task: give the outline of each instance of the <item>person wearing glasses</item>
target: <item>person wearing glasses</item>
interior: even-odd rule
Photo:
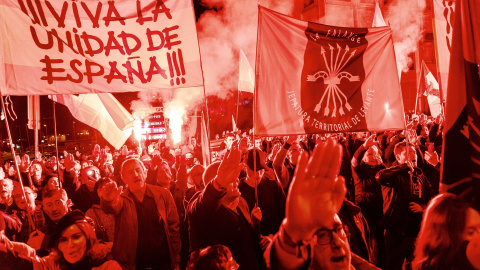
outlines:
[[[348,240],[348,232],[337,214],[341,207],[345,197],[346,191],[344,178],[338,175],[341,164],[342,146],[330,138],[325,144],[320,144],[316,146],[310,159],[305,151],[299,159],[287,199],[286,214],[279,231],[275,236],[273,241],[264,254],[268,269],[325,269],[379,269],[351,252]]]

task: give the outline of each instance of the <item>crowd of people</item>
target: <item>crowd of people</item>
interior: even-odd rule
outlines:
[[[64,158],[58,161],[55,156],[47,160],[38,153],[32,161],[26,154],[17,159],[18,168],[8,161],[0,170],[0,269],[321,269],[480,269],[480,215],[475,204],[468,198],[446,193],[440,183],[440,173],[442,142],[442,115],[436,118],[413,115],[404,131],[308,135],[264,138],[255,138],[237,133],[226,133],[220,150],[216,152],[210,165],[201,165],[201,151],[195,141],[190,145],[188,153],[171,149],[163,143],[153,143],[154,152],[147,154],[131,153],[125,146],[117,153],[96,144],[91,153],[64,153]]]

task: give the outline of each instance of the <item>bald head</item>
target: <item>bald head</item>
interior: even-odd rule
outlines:
[[[12,196],[13,186],[13,181],[10,179],[4,179],[0,180],[0,203],[8,203]]]
[[[13,191],[13,195],[14,201],[17,206],[18,207],[23,210],[27,210],[29,212],[33,212],[35,209],[35,199],[37,198],[37,194],[29,187],[24,187],[24,193],[20,185],[18,185],[14,187]],[[25,197],[24,195],[25,192]]]

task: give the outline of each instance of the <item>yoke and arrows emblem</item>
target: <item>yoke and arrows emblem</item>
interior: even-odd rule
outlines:
[[[333,103],[333,109],[331,113],[331,117],[336,117],[337,105],[337,100],[339,104],[338,111],[341,115],[345,115],[344,108],[346,108],[349,112],[352,108],[348,102],[348,99],[338,86],[343,78],[347,79],[351,82],[360,80],[360,76],[355,76],[347,72],[342,70],[355,54],[356,50],[349,53],[350,48],[347,45],[345,49],[338,45],[336,49],[331,45],[329,43],[330,53],[330,62],[327,61],[326,50],[321,46],[321,53],[326,64],[327,71],[319,71],[312,75],[307,75],[307,81],[314,82],[319,78],[323,78],[325,86],[327,85],[326,89],[314,110],[319,113],[323,104],[324,110],[324,116],[328,116],[330,113],[330,104]],[[339,62],[339,58],[342,53],[342,49],[344,52]],[[348,53],[349,55],[345,61],[345,58]],[[337,56],[334,63],[334,56]]]

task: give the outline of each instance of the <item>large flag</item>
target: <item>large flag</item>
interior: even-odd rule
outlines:
[[[120,111],[118,115],[112,117],[111,115],[102,102],[98,95],[94,94],[82,94],[80,95],[54,95],[48,97],[55,101],[66,106],[72,114],[74,118],[93,128],[97,129],[110,144],[117,149],[120,149],[131,134],[133,128],[129,128],[122,130],[118,128],[113,118],[121,116],[124,112]],[[119,102],[112,96],[108,98],[114,102]],[[122,106],[120,103],[115,106]],[[132,118],[131,114],[128,118]]]
[[[254,72],[246,56],[243,51],[243,50],[240,49],[239,58],[239,73],[238,90],[241,91],[253,93],[254,91],[255,78],[254,77]]]
[[[257,87],[255,95],[257,100],[255,108],[256,114],[255,128],[258,135],[272,135],[324,133],[362,131],[399,130],[404,128],[404,114],[403,103],[394,54],[390,27],[366,28],[349,28],[323,25],[297,20],[260,6],[257,48],[256,79]]]
[[[443,163],[441,173],[443,188],[450,192],[467,196],[476,196],[476,201],[480,203],[480,84],[480,80],[478,64],[480,60],[480,7],[476,0],[458,0],[456,4],[456,14],[453,35],[447,98],[444,130],[445,134],[442,157]]]
[[[151,89],[201,86],[203,83],[193,6],[191,0],[176,0],[172,1],[152,0],[122,1],[94,0],[73,1],[21,0],[0,0],[0,34],[2,41],[0,47],[0,88],[3,95],[79,94],[86,93],[139,91]]]
[[[435,37],[434,41],[436,52],[438,79],[440,86],[440,97],[443,102],[446,100],[447,92],[450,56],[452,47],[452,34],[454,19],[455,1],[433,0],[433,9],[434,13],[433,22],[433,28]]]

